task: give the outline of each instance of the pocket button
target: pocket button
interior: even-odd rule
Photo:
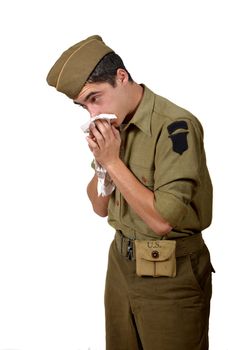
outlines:
[[[158,258],[159,256],[159,252],[156,250],[154,250],[154,252],[153,250],[151,254],[153,258]]]

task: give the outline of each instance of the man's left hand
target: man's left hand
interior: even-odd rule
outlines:
[[[90,134],[87,138],[88,145],[94,156],[97,162],[98,162],[105,168],[106,166],[119,160],[119,154],[120,150],[121,140],[120,134],[118,130],[108,122],[104,120],[98,120],[91,124],[90,130]]]

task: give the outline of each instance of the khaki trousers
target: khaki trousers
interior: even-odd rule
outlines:
[[[177,276],[173,278],[167,277],[138,277],[136,273],[135,260],[130,260],[121,254],[117,247],[115,239],[110,246],[109,259],[106,279],[105,298],[106,328],[106,350],[208,350],[208,328],[211,292],[211,275],[212,269],[209,252],[205,244],[191,254],[177,257]]]

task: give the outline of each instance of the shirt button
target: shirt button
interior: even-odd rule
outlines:
[[[119,206],[119,200],[117,200],[116,203],[117,206]]]
[[[151,254],[153,258],[158,258],[159,256],[159,252],[155,250],[154,251],[153,250]]]

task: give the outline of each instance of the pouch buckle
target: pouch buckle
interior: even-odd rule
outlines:
[[[132,260],[133,254],[133,241],[131,240],[128,241],[127,254],[127,258],[130,260]]]

